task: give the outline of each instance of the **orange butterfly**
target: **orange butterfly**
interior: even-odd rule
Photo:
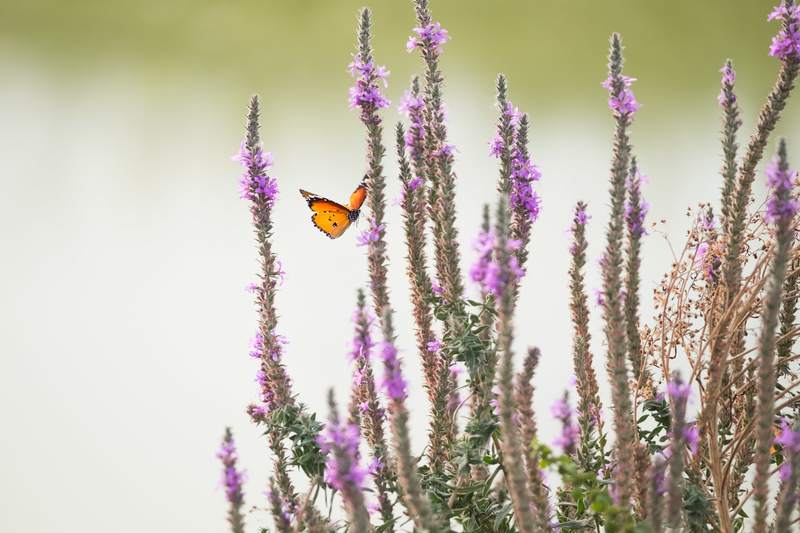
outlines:
[[[350,196],[349,201],[346,207],[336,202],[301,189],[300,193],[306,200],[310,209],[315,213],[310,218],[316,227],[331,239],[335,239],[342,235],[349,226],[358,219],[361,207],[367,196],[367,186],[363,180]]]

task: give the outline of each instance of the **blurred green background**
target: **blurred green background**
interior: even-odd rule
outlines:
[[[282,197],[276,207],[275,246],[289,275],[280,293],[281,332],[290,339],[286,361],[300,397],[321,412],[329,385],[344,403],[350,376],[345,360],[355,288],[366,282],[364,250],[355,246],[355,230],[333,242],[312,229],[298,186],[343,200],[364,173],[363,128],[346,103],[358,1],[18,1],[0,0],[0,242],[4,243],[0,274],[0,417],[6,426],[0,446],[0,531],[221,531],[224,527],[224,500],[213,455],[225,424],[233,424],[248,475],[249,524],[268,526],[263,495],[270,464],[258,430],[248,423],[242,408],[255,398],[254,363],[246,356],[256,314],[244,287],[254,276],[256,261],[246,205],[238,199],[238,167],[229,160],[240,144],[246,102],[253,92],[262,95],[264,145],[274,153]],[[588,200],[593,217],[590,252],[596,257],[602,247],[611,123],[603,89],[608,34],[621,31],[626,48],[626,73],[640,79],[633,87],[642,105],[633,129],[633,143],[650,183],[645,193],[653,205],[650,221],[666,220],[645,242],[643,298],[648,317],[649,292],[672,258],[668,240],[679,249],[687,227],[686,207],[718,198],[719,67],[728,56],[735,62],[746,137],[779,67],[766,51],[778,25],[765,21],[772,1],[734,0],[472,1],[432,0],[433,14],[452,34],[442,62],[451,138],[457,147],[458,203],[465,269],[474,256],[469,246],[479,223],[481,203],[493,200],[496,162],[487,155],[494,122],[494,83],[498,71],[508,75],[513,102],[532,116],[531,154],[542,169],[543,212],[534,231],[531,262],[519,306],[517,348],[538,344],[543,352],[536,402],[545,441],[557,431],[546,413],[570,376],[570,329],[566,299],[566,229],[575,200]],[[421,72],[420,59],[404,49],[415,19],[409,1],[373,1],[375,56],[392,71],[387,95],[396,104],[413,73]],[[411,376],[416,446],[424,445],[425,410],[411,332],[399,214],[393,204],[389,211],[390,279],[407,373]],[[775,135],[787,135],[793,161],[800,161],[800,107],[791,101]],[[334,303],[340,315],[317,317],[309,302],[321,298]],[[603,337],[595,322],[595,363],[602,374]],[[394,160],[387,158],[390,198],[398,195]],[[400,118],[394,105],[383,113],[388,128]],[[593,261],[589,267],[590,289],[600,285]]]

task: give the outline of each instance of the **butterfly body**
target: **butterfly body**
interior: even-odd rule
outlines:
[[[351,195],[347,206],[338,203],[310,192],[300,189],[301,194],[313,212],[311,219],[316,228],[332,239],[340,237],[350,225],[358,220],[361,206],[366,198],[367,188],[363,181]]]

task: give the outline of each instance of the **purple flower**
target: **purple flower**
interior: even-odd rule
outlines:
[[[425,105],[422,97],[413,95],[410,91],[405,91],[398,107],[398,111],[410,118],[421,112]]]
[[[628,76],[620,75],[617,81],[610,76],[600,85],[608,90],[610,95],[608,103],[610,108],[614,111],[622,115],[631,115],[639,109],[640,105],[636,100],[635,96],[630,88],[636,79]]]
[[[482,295],[494,294],[496,298],[500,296],[507,283],[521,279],[526,272],[520,266],[517,257],[512,253],[520,248],[521,242],[517,240],[510,240],[506,241],[507,265],[501,265],[495,254],[495,240],[491,232],[481,231],[476,240],[474,246],[479,255],[476,261],[470,269],[470,278],[480,286]],[[504,277],[504,266],[509,275]]]
[[[532,222],[538,218],[540,207],[540,199],[537,193],[533,190],[532,183],[541,179],[541,173],[537,166],[532,163],[528,155],[515,147],[512,157],[512,165],[510,179],[511,183],[510,204],[513,209],[525,212]]]
[[[382,236],[385,229],[385,224],[377,225],[374,216],[369,221],[369,227],[358,236],[356,241],[358,246],[366,246],[373,242],[377,242]]]
[[[360,466],[358,450],[360,436],[358,426],[350,423],[340,423],[335,417],[331,417],[325,427],[324,433],[318,436],[317,442],[323,455],[326,455],[325,482],[345,495],[353,489],[362,489],[368,471]]]
[[[790,221],[798,211],[798,202],[790,196],[796,175],[796,173],[787,169],[782,169],[777,155],[766,169],[766,173],[768,180],[768,186],[773,190],[767,203],[765,218],[768,222],[778,224],[784,221]]]
[[[590,217],[587,213],[585,204],[580,204],[579,208],[576,211],[574,220],[576,225],[584,226],[586,225]]]
[[[736,96],[733,92],[733,87],[736,77],[735,71],[730,64],[726,63],[720,70],[722,74],[721,82],[722,88],[718,97],[718,101],[721,106],[727,107],[736,102]]]
[[[366,307],[357,307],[354,312],[352,320],[356,326],[354,335],[351,343],[350,360],[354,361],[361,358],[369,359],[374,343],[371,337],[371,327],[374,322],[374,318]]]
[[[408,188],[413,191],[417,189],[423,183],[423,179],[419,177],[414,177],[416,178],[411,179],[408,184]]]
[[[779,468],[779,476],[781,481],[784,482],[788,481],[791,476],[793,472],[792,465],[789,461],[784,461]]]
[[[349,100],[351,108],[361,108],[363,117],[371,115],[380,108],[387,108],[391,102],[383,96],[380,90],[379,81],[386,87],[389,71],[382,66],[375,66],[372,61],[364,62],[357,56],[349,66],[350,73],[356,80],[355,85],[349,89]]]
[[[380,458],[378,457],[373,457],[369,464],[367,468],[368,472],[371,476],[375,476],[384,466]]]
[[[238,458],[234,440],[230,429],[226,429],[225,435],[220,448],[216,455],[223,464],[222,483],[224,485],[228,501],[235,504],[241,504],[243,496],[242,491],[242,487],[245,477],[243,472],[238,471],[236,465]]]
[[[565,392],[562,398],[558,399],[551,407],[551,415],[560,421],[562,427],[561,432],[553,442],[557,446],[561,447],[564,454],[570,454],[574,453],[576,447],[576,443],[580,433],[579,427],[573,423],[572,419],[573,411],[568,401],[568,393]]]
[[[490,155],[494,156],[499,158],[502,154],[504,149],[504,145],[502,137],[497,133],[490,142]]]
[[[769,51],[769,55],[785,60],[791,56],[795,56],[800,55],[800,23],[798,22],[800,18],[800,6],[796,5],[787,5],[782,2],[768,15],[768,21],[779,19],[784,21],[784,25],[777,35],[773,39]]]
[[[629,191],[629,195],[634,195],[640,198],[639,205],[633,205],[626,200],[624,217],[629,231],[633,234],[640,237],[647,234],[644,224],[645,218],[649,210],[649,203],[641,199],[641,186],[645,179],[643,175],[637,171],[635,176],[627,180],[627,186]]]
[[[471,280],[477,283],[481,283],[485,279],[487,270],[492,259],[492,254],[494,246],[494,239],[492,231],[480,231],[473,245],[474,250],[478,253],[478,257],[470,269],[469,273]]]
[[[713,215],[710,211],[708,211],[700,215],[700,226],[703,230],[707,232],[714,231],[716,228],[716,223],[715,219]]]
[[[686,425],[683,429],[683,436],[688,447],[693,455],[697,453],[699,445],[699,430],[696,422],[693,422]]]
[[[595,301],[596,305],[600,307],[604,307],[606,302],[605,301],[605,296],[602,290],[598,289],[594,289]]]
[[[427,343],[427,350],[432,353],[438,353],[442,347],[442,343],[438,340],[435,339]]]
[[[781,432],[775,439],[775,443],[780,445],[785,451],[795,453],[800,453],[800,431],[795,431],[787,420],[783,419],[781,423]]]
[[[560,398],[551,405],[551,415],[555,418],[562,419],[571,416],[571,409],[566,399],[564,398]]]
[[[266,173],[273,164],[272,154],[264,151],[261,145],[250,151],[243,142],[238,153],[232,158],[241,164],[245,169],[240,180],[241,198],[253,201],[265,201],[270,208],[274,203],[278,192],[277,181]]]
[[[674,401],[681,400],[688,400],[691,393],[691,383],[684,383],[679,378],[668,381],[667,388],[667,393]]]
[[[441,52],[441,46],[449,40],[449,35],[447,30],[442,28],[440,22],[433,22],[423,27],[413,27],[413,31],[417,36],[410,36],[407,42],[406,47],[408,52],[412,52],[416,48],[427,48],[431,49],[437,54]]]
[[[385,341],[382,344],[382,357],[384,364],[384,376],[382,385],[385,390],[388,397],[393,400],[398,401],[404,400],[407,394],[407,384],[403,378],[397,349],[391,342]]]
[[[431,289],[432,293],[436,296],[442,296],[443,294],[443,289],[440,284],[436,283],[438,282],[433,281],[431,285]]]

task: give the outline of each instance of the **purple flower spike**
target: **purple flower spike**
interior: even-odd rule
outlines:
[[[769,55],[784,60],[792,56],[796,56],[800,55],[800,6],[796,5],[787,5],[782,2],[768,15],[768,20],[781,20],[785,23],[783,27],[773,39],[769,51]]]
[[[722,107],[727,108],[736,102],[736,96],[733,92],[733,87],[736,77],[736,72],[728,62],[719,70],[722,74],[721,82],[722,88],[718,97],[718,102]]]
[[[691,393],[691,383],[684,383],[679,379],[675,379],[668,382],[667,387],[667,394],[674,400],[687,400]]]
[[[569,403],[569,394],[565,392],[562,398],[558,399],[551,407],[551,412],[552,416],[560,421],[562,427],[561,432],[554,441],[554,445],[561,447],[564,454],[570,455],[574,453],[576,449],[576,445],[580,432],[579,427],[573,423],[573,410]]]
[[[699,430],[696,422],[685,425],[683,429],[683,433],[685,441],[690,450],[693,455],[696,455],[699,447]]]
[[[410,36],[407,42],[406,47],[408,52],[412,52],[415,48],[429,48],[437,53],[441,53],[441,46],[449,40],[449,35],[447,30],[441,27],[440,22],[433,22],[423,27],[416,27],[412,29],[416,36]]]
[[[378,109],[389,107],[390,101],[383,96],[380,89],[379,82],[386,88],[389,71],[382,66],[375,66],[372,61],[363,62],[358,55],[349,66],[349,71],[356,80],[355,85],[349,89],[349,100],[351,108],[360,108],[364,116],[370,115]]]
[[[238,458],[234,440],[230,429],[226,429],[225,435],[217,456],[223,464],[222,483],[225,488],[227,498],[230,503],[241,505],[243,497],[242,490],[242,486],[245,478],[243,472],[238,471],[236,465]]]
[[[540,198],[537,193],[533,190],[533,182],[539,181],[541,177],[541,173],[537,166],[533,164],[528,156],[515,148],[512,158],[512,168],[510,177],[512,189],[511,188],[510,201],[511,207],[516,210],[522,210],[527,213],[531,221],[535,221],[538,217],[540,209]]]
[[[376,225],[375,221],[374,217],[369,220],[369,228],[362,232],[357,238],[357,246],[368,246],[371,242],[376,242],[380,239],[382,234],[385,229],[385,224]]]
[[[362,357],[368,359],[375,344],[372,340],[371,333],[371,327],[374,322],[374,318],[368,309],[358,307],[354,312],[352,320],[356,326],[354,335],[351,344],[350,358],[352,362]],[[360,328],[361,324],[366,324],[366,328]]]
[[[624,217],[629,230],[631,233],[640,237],[647,234],[644,224],[645,218],[649,210],[649,203],[641,199],[639,205],[635,206],[626,200]],[[647,180],[642,174],[637,171],[636,175],[627,181],[627,186],[631,194],[639,198],[641,197],[641,184]]]
[[[787,420],[783,419],[781,423],[781,432],[775,439],[775,443],[780,445],[784,450],[793,452],[794,453],[800,453],[800,431],[795,431]]]
[[[492,259],[492,253],[494,246],[494,238],[491,231],[481,231],[478,235],[473,246],[478,254],[478,257],[469,272],[471,280],[479,284],[485,279],[487,271]]]
[[[632,115],[641,107],[637,101],[634,94],[630,88],[636,79],[628,76],[620,75],[619,82],[619,87],[615,86],[614,80],[611,76],[603,82],[601,86],[609,91],[610,97],[608,103],[610,108],[620,114],[625,115]]]
[[[791,197],[791,193],[797,173],[786,168],[782,169],[777,155],[766,169],[766,173],[768,180],[768,185],[772,190],[772,194],[767,202],[766,211],[766,218],[768,222],[778,224],[785,221],[790,221],[798,211],[798,201]]]
[[[240,180],[241,198],[253,201],[265,201],[270,208],[274,203],[278,193],[277,181],[266,173],[273,164],[272,154],[264,151],[260,145],[252,151],[248,150],[243,141],[239,152],[232,158],[241,164],[245,170]]]
[[[401,401],[405,399],[407,395],[407,384],[403,377],[396,347],[391,342],[385,341],[382,344],[382,355],[385,370],[383,384],[386,393],[389,398],[396,401]]]
[[[317,437],[321,452],[326,456],[325,482],[339,491],[343,493],[354,487],[359,489],[363,487],[365,478],[367,474],[367,470],[359,465],[358,449],[360,436],[358,426],[350,423],[340,423],[333,416],[326,425],[324,433]]]

